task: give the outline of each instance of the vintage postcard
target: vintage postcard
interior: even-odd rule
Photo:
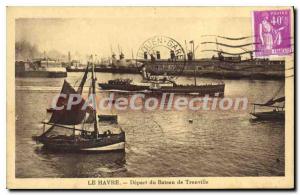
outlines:
[[[7,188],[12,189],[293,189],[294,183],[294,7],[7,7]]]

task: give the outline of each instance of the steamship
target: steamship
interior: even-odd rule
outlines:
[[[181,85],[177,84],[173,81],[165,79],[167,77],[161,77],[155,76],[155,79],[151,80],[143,80],[139,83],[135,83],[129,79],[120,79],[110,80],[106,83],[99,83],[99,87],[104,90],[120,90],[141,92],[164,93],[189,94],[196,94],[200,96],[208,95],[212,97],[224,97],[225,84],[223,83],[210,84],[198,85],[197,84],[193,85]]]
[[[67,77],[67,71],[65,67],[63,67],[61,62],[47,58],[38,58],[40,59],[35,59],[24,61],[16,61],[15,64],[15,73],[16,77],[37,77],[56,78],[62,78]]]
[[[258,58],[254,58],[251,52],[249,59],[244,59],[240,56],[226,56],[221,51],[209,58],[194,59],[192,51],[188,53],[186,60],[181,59],[174,59],[171,55],[168,59],[161,59],[159,51],[157,51],[156,56],[149,57],[149,55],[145,54],[143,59],[125,59],[124,54],[120,54],[120,59],[117,59],[115,54],[112,56],[111,61],[102,62],[96,65],[95,70],[97,72],[130,73],[136,74],[140,72],[136,67],[142,64],[146,66],[148,72],[154,75],[161,75],[165,74],[176,76],[187,76],[208,77],[220,79],[240,79],[244,78],[251,79],[265,79],[280,80],[284,79],[285,61],[280,59]],[[183,71],[173,71],[176,66],[184,67]],[[173,62],[176,60],[176,63]]]
[[[104,90],[113,90],[136,91],[145,91],[155,93],[165,93],[188,94],[196,94],[200,96],[208,95],[214,97],[224,97],[225,84],[223,82],[211,84],[197,84],[196,77],[194,77],[194,84],[186,85],[177,84],[173,76],[168,76],[165,71],[162,75],[153,75],[149,72],[147,70],[148,65],[152,65],[152,66],[156,64],[156,59],[161,62],[160,58],[160,54],[158,51],[156,58],[152,55],[151,56],[150,64],[146,61],[139,61],[136,63],[141,65],[135,68],[139,69],[143,79],[141,82],[134,82],[130,79],[118,79],[110,80],[106,83],[98,83],[99,87]],[[171,51],[171,60],[169,61],[174,67],[171,69],[176,70],[176,68],[180,69],[185,68],[181,61],[176,61],[176,56],[175,58],[174,52]],[[147,54],[145,52],[145,58],[147,61],[146,56]]]

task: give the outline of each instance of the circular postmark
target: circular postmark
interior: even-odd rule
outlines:
[[[139,48],[137,52],[137,66],[140,67],[146,68],[148,73],[159,75],[163,74],[173,76],[179,76],[184,69],[186,61],[186,56],[185,51],[178,41],[172,38],[165,36],[155,36],[150,38],[143,42],[143,43]]]

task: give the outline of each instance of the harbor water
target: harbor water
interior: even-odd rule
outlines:
[[[285,151],[284,122],[260,122],[251,120],[251,102],[266,102],[281,86],[283,81],[239,80],[222,80],[225,84],[225,97],[247,97],[249,104],[246,110],[212,111],[203,110],[197,111],[185,110],[181,111],[175,110],[164,111],[159,109],[150,111],[141,110],[109,111],[103,111],[104,115],[108,113],[118,114],[119,122],[126,134],[126,148],[124,152],[93,154],[65,153],[55,153],[44,150],[41,145],[35,143],[31,137],[42,133],[43,126],[41,123],[47,116],[46,110],[49,106],[53,97],[59,93],[64,79],[54,78],[16,78],[16,178],[49,178],[122,177],[180,177],[257,176],[283,176],[285,169],[284,159]],[[142,78],[138,75],[102,73],[97,73],[97,82],[105,82],[110,79],[121,78],[131,78],[137,82]],[[67,79],[71,84],[76,85],[84,73],[68,73]],[[187,77],[179,77],[177,82],[183,84],[193,84],[195,79]],[[204,78],[197,78],[198,83],[211,83],[220,82],[220,80]],[[97,89],[97,96],[105,97],[110,93]],[[102,114],[101,109],[98,114]]]

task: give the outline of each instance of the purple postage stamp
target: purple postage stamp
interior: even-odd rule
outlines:
[[[290,10],[269,10],[265,11],[254,11],[253,16],[254,37],[255,47],[255,56],[260,57],[268,56],[273,55],[287,55],[292,53],[291,40],[291,21]]]

